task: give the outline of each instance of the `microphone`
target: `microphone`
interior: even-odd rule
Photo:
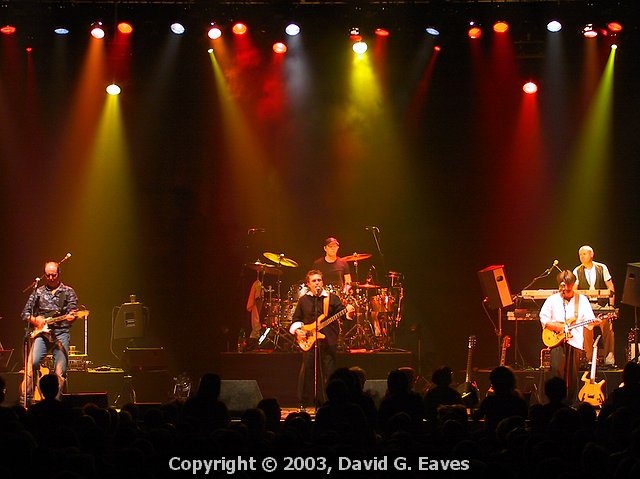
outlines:
[[[373,231],[379,232],[379,228],[376,226],[365,226],[365,230],[370,231],[372,230]]]
[[[566,289],[566,284],[564,281],[559,284],[559,291],[560,293],[564,293]]]
[[[318,295],[319,296],[322,290],[322,287],[320,286],[316,286],[316,295]]]
[[[60,264],[61,264],[72,256],[73,255],[69,252],[57,263]]]
[[[266,229],[262,228],[250,228],[247,233],[248,234],[262,233],[266,232]]]
[[[558,259],[555,259],[553,262],[552,267],[549,269],[556,268],[559,272],[563,272],[562,271],[558,266],[559,262]]]

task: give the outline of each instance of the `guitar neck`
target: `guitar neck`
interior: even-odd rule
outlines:
[[[318,331],[324,328],[332,323],[344,315],[349,311],[345,308],[331,317],[325,320],[322,320],[318,326]]]

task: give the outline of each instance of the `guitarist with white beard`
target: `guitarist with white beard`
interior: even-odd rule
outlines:
[[[337,318],[343,315],[352,320],[355,309],[352,305],[345,306],[337,295],[329,292],[324,289],[322,272],[318,270],[310,270],[306,276],[306,283],[309,291],[299,299],[292,318],[290,332],[296,335],[296,340],[303,351],[303,355],[298,382],[298,397],[301,410],[313,402],[315,407],[320,406],[325,381],[335,369],[335,360],[340,327]],[[321,367],[315,368],[315,357],[318,353]]]
[[[563,270],[556,277],[560,290],[546,299],[540,311],[539,316],[543,330],[548,330],[556,334],[560,340],[559,344],[551,349],[551,371],[566,381],[569,401],[575,401],[577,397],[577,377],[580,354],[584,347],[583,333],[584,327],[591,329],[598,324],[590,304],[588,298],[575,292],[576,277],[570,270]],[[572,325],[586,323],[582,326],[570,328]]]

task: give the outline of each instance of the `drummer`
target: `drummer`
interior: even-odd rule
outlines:
[[[340,244],[338,240],[334,237],[329,237],[324,240],[324,247],[325,255],[313,262],[313,269],[317,269],[322,272],[325,285],[332,284],[340,287],[343,293],[347,294],[351,288],[351,275],[349,263],[337,256]]]

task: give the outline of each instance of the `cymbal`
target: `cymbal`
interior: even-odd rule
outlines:
[[[281,270],[273,265],[262,263],[259,260],[254,262],[245,264],[245,266],[256,271],[260,272],[264,272],[268,274],[280,275],[282,272]]]
[[[378,285],[367,283],[357,284],[358,289],[359,288],[363,288],[367,289],[380,288],[380,286]]]
[[[365,253],[355,253],[349,256],[341,257],[342,260],[349,262],[360,261],[371,258],[373,254]]]
[[[267,252],[264,252],[263,255],[268,259],[278,264],[279,265],[291,267],[297,267],[298,263],[292,259],[284,257],[284,253],[279,254]]]

